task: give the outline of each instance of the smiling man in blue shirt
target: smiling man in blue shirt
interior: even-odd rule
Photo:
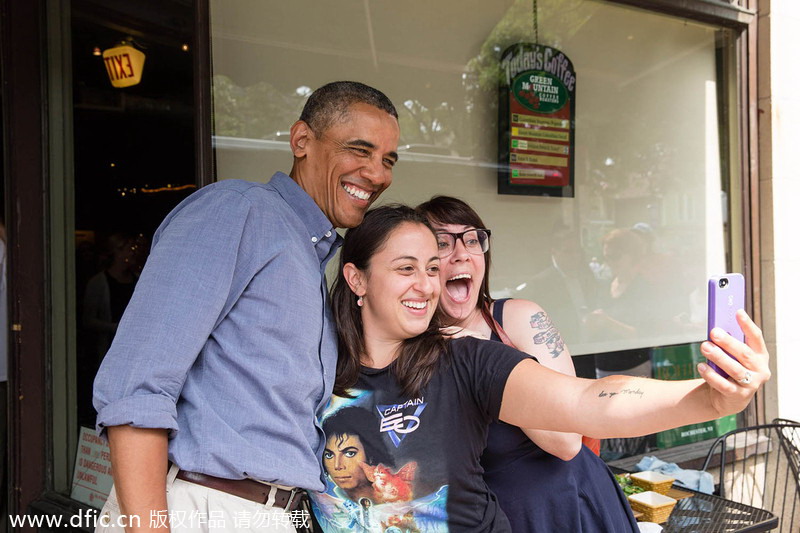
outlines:
[[[276,173],[267,185],[234,180],[221,181],[192,194],[169,214],[155,234],[151,254],[95,381],[94,400],[98,428],[110,442],[115,489],[104,509],[104,530],[117,530],[114,516],[139,517],[128,531],[171,530],[292,531],[299,499],[293,489],[324,490],[321,458],[325,440],[316,420],[331,393],[336,371],[336,336],[328,308],[324,269],[342,241],[334,229],[358,226],[369,205],[390,185],[399,137],[396,109],[382,92],[356,82],[334,82],[314,91],[290,134],[294,162],[290,174]]]

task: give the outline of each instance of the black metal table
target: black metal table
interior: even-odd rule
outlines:
[[[778,527],[779,519],[772,512],[715,496],[675,486],[681,490],[692,494],[693,496],[679,499],[667,522],[663,524],[663,533],[753,533],[770,531]],[[614,474],[629,473],[628,471],[608,465]]]
[[[778,518],[770,512],[726,499],[681,488],[688,492],[692,492],[694,496],[680,499],[677,503],[664,527],[663,533],[745,533],[769,531],[778,527]]]

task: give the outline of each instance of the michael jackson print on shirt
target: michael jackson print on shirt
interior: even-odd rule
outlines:
[[[353,391],[354,399],[334,397],[322,420],[322,425],[327,438],[322,460],[327,478],[327,491],[315,498],[315,513],[325,532],[348,532],[358,531],[395,533],[442,532],[447,531],[447,484],[445,475],[432,476],[424,470],[430,459],[410,456],[402,451],[404,438],[423,426],[422,416],[427,406],[424,397],[409,399],[403,403],[383,405],[374,402],[374,392]]]

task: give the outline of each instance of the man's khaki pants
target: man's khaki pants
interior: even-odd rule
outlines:
[[[170,524],[172,532],[201,532],[216,533],[237,532],[294,533],[310,525],[311,519],[307,511],[301,509],[285,512],[280,508],[254,502],[216,490],[175,478],[179,470],[174,465],[170,470],[167,481],[167,497],[169,511],[141,517],[121,515],[114,488],[98,517],[95,533],[123,533],[126,525],[135,525],[137,520],[141,527],[160,527]]]

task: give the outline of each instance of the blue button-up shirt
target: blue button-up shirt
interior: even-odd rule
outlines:
[[[117,425],[170,429],[169,456],[182,469],[233,479],[245,477],[314,490],[323,490],[322,457],[325,437],[315,421],[331,395],[336,365],[336,334],[328,306],[324,268],[342,241],[316,203],[288,176],[278,172],[267,185],[229,179],[206,187],[187,198],[170,213],[155,234],[152,250],[112,345],[96,377],[94,395],[98,430]]]

